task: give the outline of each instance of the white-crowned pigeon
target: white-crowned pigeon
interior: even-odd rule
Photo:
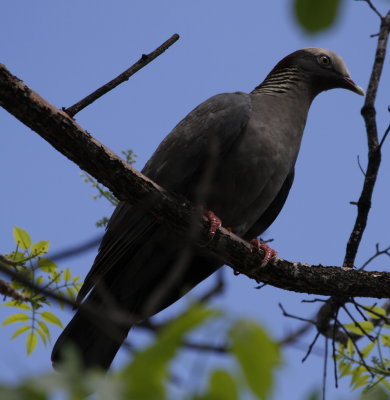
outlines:
[[[343,60],[333,52],[319,48],[305,48],[288,55],[275,66],[263,82],[249,94],[241,92],[219,94],[205,101],[186,116],[161,143],[142,171],[147,176],[167,190],[180,194],[207,210],[211,210],[235,233],[248,240],[256,237],[267,229],[279,213],[286,199],[293,181],[295,165],[309,108],[315,96],[323,91],[335,88],[344,88],[364,96],[364,91],[353,82]],[[146,213],[147,203],[137,207],[122,201],[112,215],[95,261],[78,296],[78,302],[88,296],[83,304],[99,313],[100,318],[79,310],[61,334],[54,347],[52,359],[55,363],[61,359],[61,353],[67,343],[72,342],[79,351],[85,367],[96,366],[107,369],[127,335],[131,325],[167,307],[219,268],[223,264],[204,249],[195,248],[189,260],[184,263],[178,262],[187,243],[186,238],[180,238],[165,226]]]

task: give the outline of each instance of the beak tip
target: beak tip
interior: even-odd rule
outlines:
[[[359,86],[356,86],[356,90],[355,92],[360,95],[363,96],[365,96],[365,92],[364,89]]]
[[[345,81],[347,85],[346,88],[362,96],[365,96],[365,92],[364,89],[359,86],[353,81],[349,75],[345,76],[344,77],[344,83]]]

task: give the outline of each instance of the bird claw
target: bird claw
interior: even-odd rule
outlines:
[[[260,239],[253,239],[249,242],[254,248],[262,250],[264,253],[261,266],[265,266],[271,259],[277,255],[277,251],[276,251],[270,247]]]
[[[205,216],[208,220],[210,225],[209,228],[209,232],[208,232],[210,237],[213,238],[217,230],[222,226],[222,222],[220,218],[217,216],[216,216],[214,212],[210,210],[203,210],[204,217]]]

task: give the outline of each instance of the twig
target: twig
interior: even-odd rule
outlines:
[[[390,246],[389,246],[383,250],[379,250],[379,245],[377,242],[376,247],[376,251],[374,255],[373,255],[365,261],[359,269],[362,270],[376,258],[380,256],[385,254],[389,256],[390,258]]]
[[[166,41],[151,53],[146,55],[144,53],[139,60],[129,68],[123,72],[118,76],[98,89],[75,104],[63,110],[70,116],[73,117],[77,113],[120,84],[128,80],[131,76],[144,67],[164,52],[179,39],[179,34],[174,34]]]
[[[304,324],[294,332],[290,333],[283,338],[279,340],[278,339],[278,344],[282,346],[286,345],[290,345],[294,343],[303,335],[313,326],[311,323],[307,323],[305,324]]]
[[[369,334],[363,328],[356,320],[344,304],[342,307],[349,317],[354,324],[362,333],[363,334],[359,336],[363,336],[367,337],[372,343],[374,340],[374,338]]]
[[[324,361],[323,371],[323,375],[322,394],[322,400],[326,400],[326,387],[327,371],[328,353],[328,338],[324,337],[325,342]]]
[[[360,157],[358,154],[357,159],[358,165],[361,172],[362,172],[363,176],[366,176],[366,174],[360,162]],[[353,203],[357,205],[357,202]]]
[[[289,313],[286,311],[281,303],[278,303],[278,305],[281,310],[283,314],[283,316],[291,318],[304,322],[309,323],[313,325],[315,325],[315,321],[300,317],[294,315]]]
[[[355,341],[355,338],[338,320],[334,321],[337,323],[340,328],[341,328],[351,341],[359,357],[362,364],[370,374],[372,377],[374,376],[372,371],[368,365],[367,365],[361,352]]]
[[[379,148],[383,148],[382,147],[390,131],[390,124],[389,124],[379,144]]]
[[[305,362],[311,353],[315,344],[318,339],[319,335],[320,337],[320,332],[317,332],[315,336],[315,337],[312,342],[309,346],[307,351],[305,355],[301,361],[302,363]]]
[[[335,387],[338,388],[338,380],[337,369],[336,350],[336,345],[335,347],[336,341],[336,324],[333,324],[332,344],[332,351],[333,359],[334,373],[335,383]],[[337,320],[338,318],[339,309],[337,309],[334,319]]]
[[[373,4],[371,0],[359,0],[362,1],[366,2],[369,6],[374,12],[382,21],[383,17],[378,10]]]
[[[33,303],[33,301],[30,297],[23,294],[14,289],[10,283],[0,279],[0,294],[7,297],[10,297],[19,302],[28,302]]]

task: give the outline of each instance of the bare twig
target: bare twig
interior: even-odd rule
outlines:
[[[301,326],[301,327],[294,331],[288,334],[283,338],[277,341],[282,346],[286,345],[290,345],[294,343],[310,329],[314,326],[310,323],[306,323]]]
[[[302,363],[305,362],[311,353],[314,347],[314,346],[318,339],[320,335],[320,332],[317,332],[312,342],[309,346],[307,351],[305,355],[302,359],[301,361]]]
[[[128,80],[131,76],[144,67],[164,52],[173,44],[179,39],[179,34],[174,34],[166,41],[156,49],[152,52],[146,55],[144,53],[139,60],[133,65],[118,76],[75,104],[68,108],[64,109],[67,114],[72,117],[77,113],[120,84]]]
[[[383,19],[383,17],[376,7],[373,4],[371,0],[361,0],[359,1],[363,1],[367,3],[368,5],[381,20]]]
[[[333,360],[334,372],[335,386],[337,389],[338,385],[338,379],[337,368],[336,349],[336,324],[333,324],[332,344],[332,350]],[[335,319],[336,321],[338,318],[339,308],[336,312]]]
[[[390,124],[389,124],[379,144],[379,148],[383,148],[382,147],[390,131]]]
[[[283,314],[283,316],[291,318],[314,325],[316,324],[314,320],[309,320],[311,319],[304,318],[291,314],[286,311],[281,303],[278,303],[278,305],[281,310]]]
[[[362,270],[368,265],[376,258],[382,255],[386,255],[390,257],[390,246],[382,250],[379,249],[379,245],[377,242],[376,247],[376,252],[370,257],[365,261],[359,269]]]
[[[328,353],[328,338],[324,337],[325,343],[324,358],[323,375],[322,394],[322,400],[326,400],[326,387],[327,371]]]
[[[367,175],[366,174],[360,162],[360,157],[358,154],[357,159],[358,165],[361,172],[362,172],[363,176]],[[357,205],[357,202],[351,202],[352,205],[352,203],[356,205]]]

